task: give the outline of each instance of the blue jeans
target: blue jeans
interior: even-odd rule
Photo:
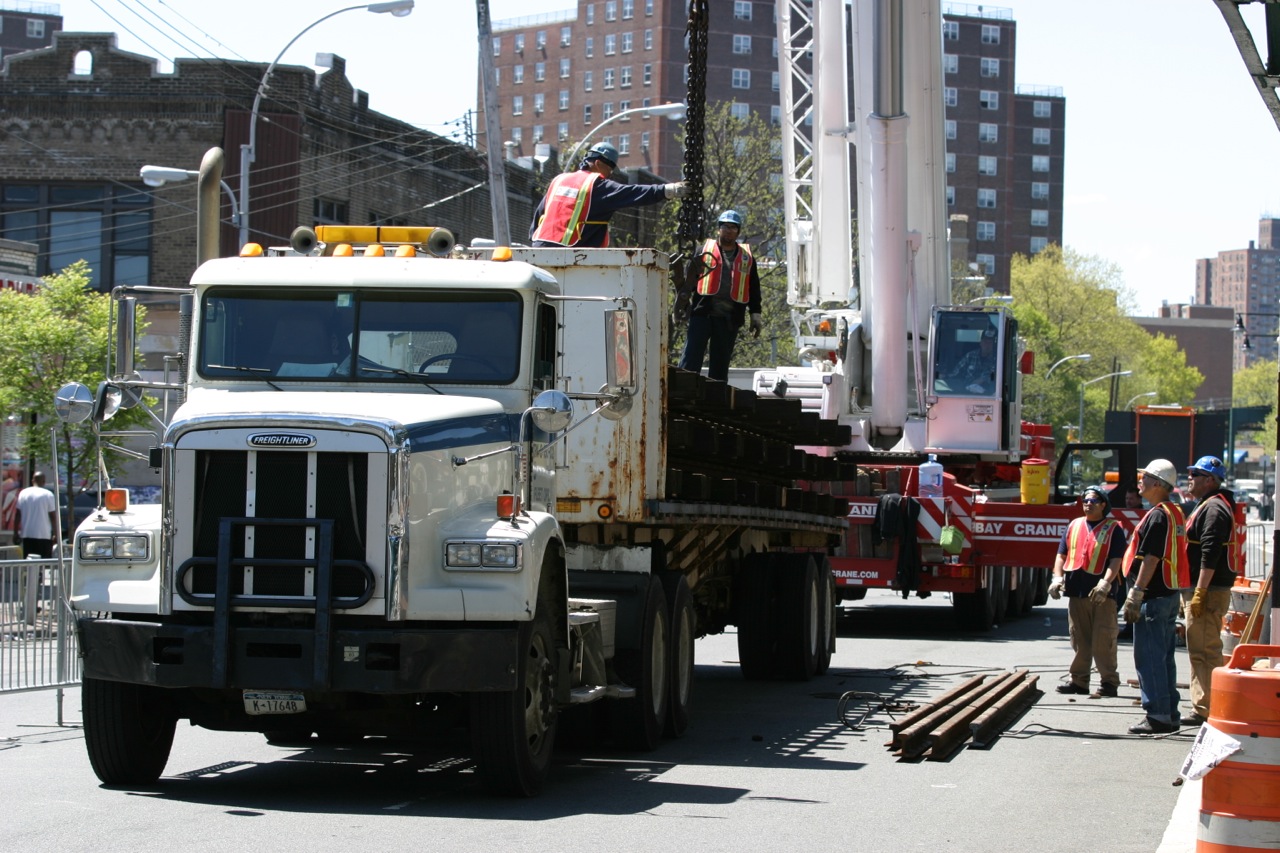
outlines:
[[[1176,685],[1175,640],[1175,624],[1178,608],[1179,596],[1175,594],[1143,601],[1141,608],[1142,617],[1134,626],[1134,661],[1139,679],[1141,702],[1147,716],[1162,722],[1172,722],[1178,708],[1179,696]]]
[[[678,366],[682,369],[700,373],[709,344],[710,352],[710,363],[707,376],[712,379],[727,381],[729,365],[738,331],[731,317],[715,317],[704,315],[693,315],[689,318],[685,348]]]

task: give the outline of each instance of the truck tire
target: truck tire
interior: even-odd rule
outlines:
[[[1003,566],[990,568],[993,586],[992,592],[993,602],[993,621],[995,625],[1002,624],[1006,619],[1010,597],[1008,568]]]
[[[1037,607],[1046,605],[1049,598],[1048,594],[1049,576],[1050,572],[1045,569],[1037,568],[1033,570],[1035,578],[1033,605]]]
[[[87,752],[95,774],[105,785],[149,785],[160,777],[170,754],[177,718],[168,697],[162,688],[96,679],[85,677],[82,684],[82,712]]]
[[[553,635],[546,608],[540,605],[534,619],[521,625],[519,634],[522,653],[517,670],[517,687],[510,691],[476,693],[471,696],[471,729],[472,749],[483,785],[491,793],[502,796],[531,797],[541,792],[548,774],[557,726],[556,671]]]
[[[668,670],[670,676],[669,701],[665,732],[668,737],[681,737],[688,727],[690,715],[689,708],[692,693],[695,657],[695,643],[697,636],[697,617],[687,579],[681,572],[663,572],[662,579],[665,593],[670,605],[670,638],[668,646],[670,655]]]
[[[670,655],[668,651],[670,632],[666,598],[660,578],[650,576],[640,623],[640,641],[638,649],[619,649],[615,656],[615,668],[620,680],[637,691],[635,697],[617,701],[611,709],[615,742],[620,748],[647,751],[655,749],[660,742],[666,723],[671,680],[669,669]]]
[[[1017,570],[1019,578],[1018,609],[1017,615],[1025,616],[1030,614],[1034,605],[1036,578],[1036,571],[1028,567],[1022,567]]]
[[[774,578],[772,555],[764,553],[752,553],[744,557],[733,587],[735,616],[738,630],[738,649],[741,673],[748,680],[762,680],[774,677],[775,659],[778,631],[775,617],[777,606],[774,591]]]
[[[991,629],[996,620],[995,601],[997,594],[995,587],[995,571],[991,568],[988,572],[987,584],[981,588],[969,593],[952,593],[953,611],[959,628],[966,631],[985,632]]]
[[[817,580],[819,592],[821,596],[820,609],[823,621],[820,633],[821,643],[815,667],[815,675],[825,674],[828,670],[835,647],[837,634],[837,620],[835,582],[828,559],[821,557],[817,563],[818,573]]]
[[[816,671],[819,650],[825,643],[825,620],[822,616],[821,596],[818,583],[818,574],[813,556],[806,553],[781,555],[775,563],[775,571],[779,572],[780,604],[780,634],[778,646],[778,677],[790,680],[804,681],[812,678]]]

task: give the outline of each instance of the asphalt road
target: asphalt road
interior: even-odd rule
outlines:
[[[647,754],[610,752],[579,739],[559,749],[549,790],[538,800],[493,799],[481,793],[465,756],[446,749],[423,755],[371,739],[356,748],[270,746],[259,735],[218,733],[180,726],[166,774],[157,785],[141,789],[103,788],[92,774],[77,726],[57,727],[53,692],[0,695],[0,768],[6,813],[0,838],[10,850],[218,849],[335,851],[393,849],[562,851],[566,849],[744,851],[791,849],[874,851],[1192,851],[1196,814],[1183,812],[1162,848],[1182,788],[1172,785],[1195,732],[1160,738],[1134,738],[1124,731],[1140,717],[1134,688],[1122,686],[1120,698],[1095,700],[1054,694],[1070,659],[1064,602],[1056,602],[981,636],[956,635],[945,599],[906,604],[884,592],[848,609],[831,672],[808,683],[748,683],[736,667],[736,637],[730,634],[699,641],[692,726],[686,736]],[[902,761],[889,753],[885,701],[923,701],[975,674],[1016,668],[1038,672],[1044,694],[987,750],[964,748],[943,761]],[[838,699],[847,692],[875,695],[866,704],[850,703],[850,723],[871,711],[857,729],[837,718]],[[1121,677],[1134,678],[1131,648],[1121,644]],[[65,701],[67,722],[79,721],[78,690]],[[1189,671],[1181,651],[1180,680]]]

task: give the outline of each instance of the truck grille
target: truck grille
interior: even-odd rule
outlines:
[[[195,494],[185,511],[191,513],[194,552],[184,563],[190,584],[185,587],[193,597],[208,597],[215,593],[220,529],[223,518],[244,519],[234,526],[230,540],[232,568],[229,593],[234,597],[282,598],[311,596],[310,584],[314,582],[314,561],[319,551],[316,525],[280,523],[284,520],[331,521],[334,599],[368,599],[372,575],[364,564],[368,534],[368,458],[365,454],[328,452],[306,453],[297,452],[196,450]],[[315,479],[315,513],[307,513],[308,479],[313,464]],[[308,535],[316,542],[308,555]],[[252,524],[255,517],[272,523]],[[250,555],[246,532],[253,538]]]

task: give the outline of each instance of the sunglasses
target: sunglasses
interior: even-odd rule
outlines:
[[[1095,499],[1085,499],[1081,502],[1085,505],[1093,505],[1102,504],[1103,501]]]
[[[1202,472],[1196,471],[1192,471],[1194,472],[1189,472],[1188,476],[1191,478],[1201,478],[1210,476],[1209,474]]]

